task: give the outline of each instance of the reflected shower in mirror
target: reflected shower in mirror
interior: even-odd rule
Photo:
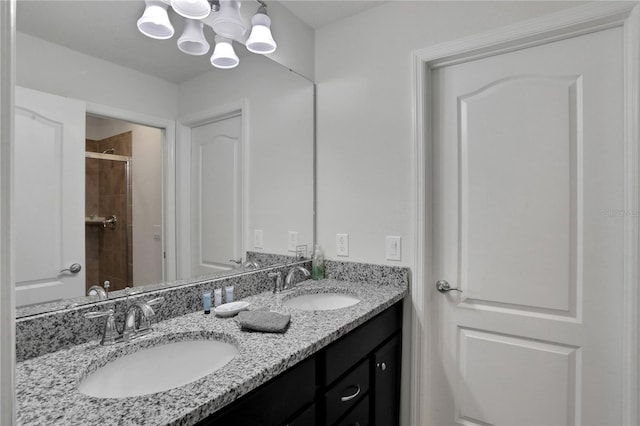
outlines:
[[[162,246],[162,132],[158,129],[122,121],[89,115],[86,119],[85,212],[85,242],[86,288],[109,280],[111,291],[163,281]]]

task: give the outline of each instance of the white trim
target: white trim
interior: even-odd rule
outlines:
[[[177,259],[176,240],[177,228],[176,205],[176,125],[175,121],[109,106],[92,103],[86,103],[86,113],[99,116],[126,121],[138,124],[162,129],[164,134],[162,178],[162,202],[163,206],[162,219],[163,236],[162,243],[162,249],[165,254],[163,261],[163,281],[173,281],[177,279]]]
[[[423,69],[424,65],[420,57],[413,53],[412,58],[412,81],[413,87],[412,94],[413,102],[414,152],[415,164],[414,168],[415,196],[415,232],[417,236],[415,240],[414,278],[412,283],[411,294],[412,318],[411,373],[411,383],[409,425],[420,425],[427,416],[429,408],[428,388],[426,387],[430,379],[429,369],[425,367],[424,357],[428,352],[427,345],[430,340],[427,309],[428,288],[425,292],[425,278],[426,272],[430,266],[426,259],[430,259],[430,246],[425,243],[431,240],[431,223],[430,212],[427,208],[431,203],[431,179],[427,179],[427,165],[430,160],[430,143],[426,143],[427,130],[430,126],[431,117],[426,96],[430,75]]]
[[[249,223],[250,199],[249,189],[250,169],[250,145],[249,118],[250,112],[249,103],[247,99],[217,106],[178,118],[177,126],[176,175],[176,185],[181,188],[176,213],[179,225],[177,229],[177,251],[180,255],[177,260],[177,273],[178,279],[191,278],[191,245],[190,241],[191,217],[190,211],[191,201],[190,187],[191,177],[191,130],[196,127],[237,115],[241,116],[242,169],[242,185],[243,197],[242,201],[241,248],[243,259],[246,252],[248,234],[247,227]]]
[[[14,118],[15,56],[15,19],[16,5],[15,0],[0,1],[0,192],[2,196],[0,200],[0,424],[4,425],[15,424],[15,295],[13,271],[13,258],[12,247],[13,237],[11,229],[12,169]]]
[[[414,177],[417,189],[415,210],[416,242],[415,277],[412,290],[413,318],[412,376],[410,425],[426,425],[429,417],[431,352],[432,348],[430,330],[424,324],[432,324],[428,307],[432,301],[433,293],[428,273],[431,269],[431,224],[430,151],[431,145],[429,99],[431,71],[435,68],[550,42],[613,27],[623,27],[625,36],[625,140],[627,159],[625,174],[630,184],[625,189],[626,208],[638,212],[639,145],[640,37],[640,11],[637,2],[596,2],[458,40],[416,51],[412,53],[413,70],[414,155],[416,159]],[[626,237],[625,246],[625,299],[624,312],[625,324],[623,348],[625,380],[623,392],[623,408],[624,424],[638,424],[639,389],[640,319],[638,312],[640,304],[640,293],[638,289],[639,233],[638,216],[628,215],[625,224]]]
[[[625,320],[623,332],[624,339],[623,369],[626,373],[623,377],[623,425],[637,425],[640,420],[640,392],[640,365],[640,318],[638,310],[640,305],[639,272],[639,251],[640,232],[637,214],[625,216],[625,279],[623,315]],[[640,7],[635,7],[629,14],[624,24],[624,52],[625,130],[624,134],[625,140],[625,208],[637,213],[639,206],[640,176],[639,170],[640,166],[639,144],[640,134],[639,124],[640,108]]]

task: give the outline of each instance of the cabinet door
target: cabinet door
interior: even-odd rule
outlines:
[[[270,426],[283,424],[287,418],[292,417],[296,412],[313,403],[316,391],[316,366],[315,357],[312,357],[282,374],[261,387],[199,423],[198,426]]]
[[[286,423],[286,426],[316,426],[316,415],[315,404],[313,404],[301,414],[296,417],[292,420]]]
[[[324,385],[329,386],[349,369],[370,355],[375,348],[381,344],[395,332],[402,327],[402,302],[394,305],[341,338],[325,349],[325,366]]]
[[[373,426],[389,426],[398,425],[399,421],[399,393],[400,375],[400,350],[401,338],[398,334],[374,353],[374,376],[373,392],[374,404],[372,408],[374,413]]]

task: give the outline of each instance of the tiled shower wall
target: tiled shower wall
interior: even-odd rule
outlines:
[[[110,290],[117,290],[132,285],[132,245],[131,198],[126,196],[131,190],[131,178],[127,183],[126,172],[126,162],[120,161],[97,159],[86,159],[86,216],[94,215],[107,218],[114,214],[117,218],[117,225],[113,228],[87,222],[85,238],[86,250],[86,280],[87,288],[96,284],[101,284],[107,280],[111,282]],[[131,156],[132,148],[132,132],[127,132],[98,141],[86,140],[87,151],[100,152],[113,148],[115,152],[108,152],[116,155]]]

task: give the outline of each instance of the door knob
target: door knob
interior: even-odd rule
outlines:
[[[82,266],[78,263],[73,263],[67,268],[61,270],[60,273],[69,272],[73,274],[76,274],[80,272],[82,268]]]
[[[463,291],[457,288],[451,288],[449,283],[445,280],[440,280],[436,282],[436,288],[439,292],[444,293],[446,293],[450,291],[457,291],[461,293],[463,292]]]

